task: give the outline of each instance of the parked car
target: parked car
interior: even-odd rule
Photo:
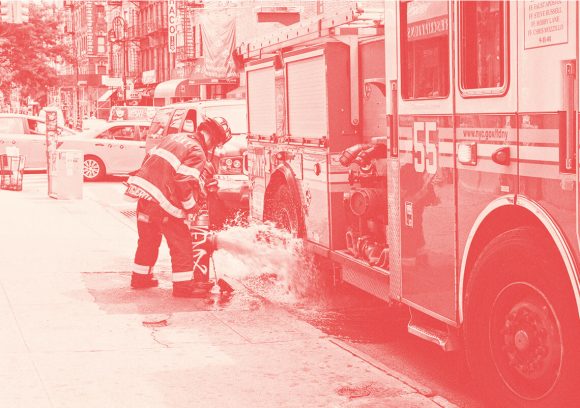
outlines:
[[[213,212],[213,223],[218,224],[223,223],[224,218],[240,210],[244,211],[248,209],[249,191],[249,185],[247,173],[245,169],[245,161],[247,145],[247,112],[245,99],[226,99],[222,100],[209,100],[178,103],[168,105],[158,110],[152,121],[147,137],[146,145],[148,151],[159,143],[161,139],[170,134],[181,132],[194,132],[205,117],[222,117],[227,120],[232,132],[232,139],[220,149],[216,149],[213,161],[218,182],[218,199],[215,205],[217,210]]]
[[[59,149],[69,149],[82,150],[84,155],[84,162],[83,173],[85,181],[96,181],[107,175],[125,175],[138,169],[141,165],[145,156],[145,141],[150,122],[146,121],[117,121],[103,123],[76,136],[68,138],[62,142]]]
[[[4,154],[7,146],[18,147],[20,155],[25,156],[25,170],[46,170],[47,166],[46,145],[46,131],[44,119],[40,117],[28,115],[11,113],[0,113],[0,154]],[[59,126],[57,138],[59,142],[67,139],[77,134],[74,130]]]

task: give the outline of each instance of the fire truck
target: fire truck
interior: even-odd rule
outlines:
[[[252,219],[271,220],[295,233],[317,257],[330,261],[338,278],[384,300],[400,302],[410,308],[409,332],[449,350],[464,350],[472,375],[494,406],[561,407],[580,406],[580,343],[578,139],[578,3],[555,1],[416,1],[384,2],[378,16],[356,8],[328,13],[243,45],[238,51],[245,61],[248,110],[248,166],[251,187],[250,210]]]

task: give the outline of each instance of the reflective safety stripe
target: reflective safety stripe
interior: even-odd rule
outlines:
[[[151,269],[151,273],[153,268],[154,267],[141,265],[135,264],[133,264],[132,271],[133,272],[137,274],[148,275]]]
[[[186,201],[182,201],[182,204],[185,209],[188,210],[194,207],[196,202],[193,196],[192,196]]]
[[[195,179],[199,179],[200,175],[200,171],[196,169],[182,164],[176,170],[178,174],[180,174],[194,177]]]
[[[148,215],[144,213],[140,212],[138,212],[137,215],[137,220],[145,223],[149,223],[150,221],[150,219]]]
[[[185,272],[173,272],[172,275],[172,281],[175,282],[181,282],[188,281],[193,279],[193,271],[187,271]]]
[[[181,161],[172,153],[167,150],[160,148],[155,148],[150,151],[150,155],[154,155],[164,159],[166,161],[172,166],[175,171],[181,166]]]
[[[134,184],[141,187],[147,191],[159,204],[166,212],[173,216],[177,218],[184,218],[186,213],[182,210],[174,206],[163,194],[159,189],[159,188],[147,180],[141,177],[137,176],[132,176],[127,182]]]

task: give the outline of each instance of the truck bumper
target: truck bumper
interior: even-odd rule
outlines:
[[[226,207],[232,209],[247,209],[249,206],[249,181],[247,175],[216,175],[215,177],[218,182],[218,199],[223,202]]]

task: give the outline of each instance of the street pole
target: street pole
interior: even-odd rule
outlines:
[[[124,22],[123,27],[124,35],[122,44],[123,48],[123,75],[122,82],[123,80],[124,98],[124,106],[127,106],[127,87],[126,74],[127,62],[126,37],[125,24]]]
[[[127,107],[127,58],[127,49],[126,45],[127,39],[127,31],[126,20],[120,16],[115,16],[112,21],[112,32],[114,40],[110,40],[112,44],[121,42],[122,50],[122,72],[123,94],[123,105]]]

